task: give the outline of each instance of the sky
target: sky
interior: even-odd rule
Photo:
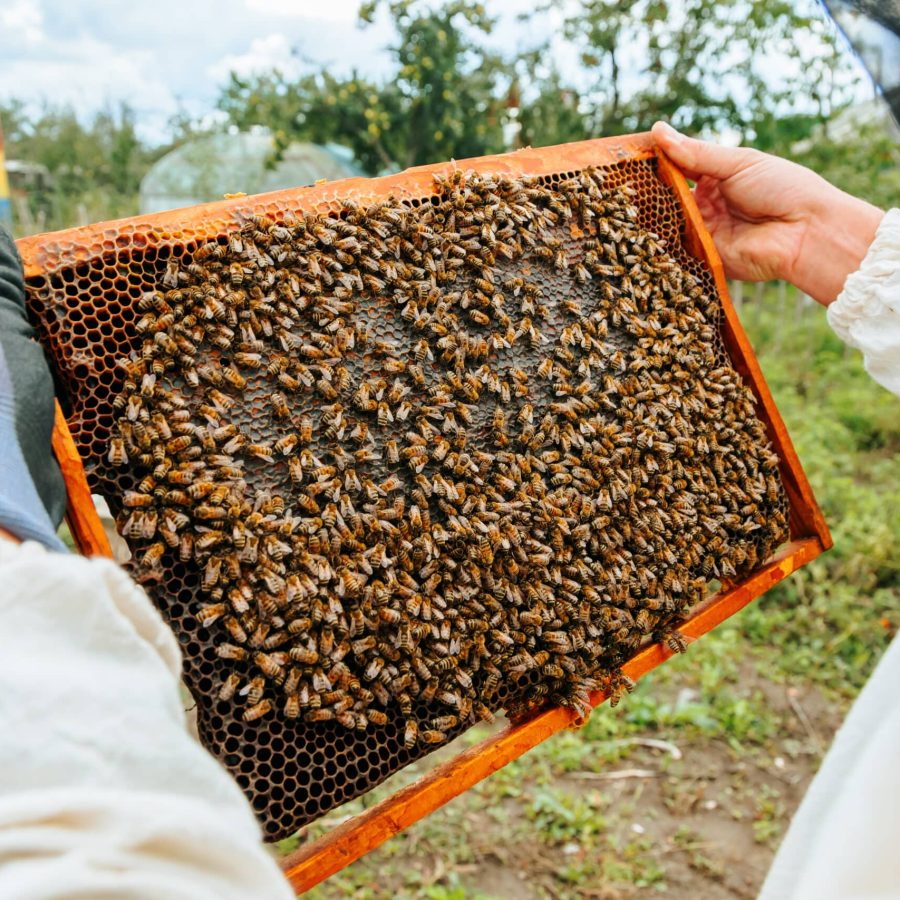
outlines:
[[[15,97],[31,103],[71,104],[79,114],[87,116],[106,105],[125,100],[134,109],[144,139],[163,139],[169,118],[181,109],[196,117],[208,113],[231,70],[243,73],[278,66],[291,73],[303,67],[293,50],[312,61],[347,71],[352,65],[366,75],[384,74],[389,61],[378,51],[391,42],[392,32],[383,17],[364,30],[357,27],[358,0],[151,0],[147,2],[109,0],[0,0],[0,100]],[[496,29],[501,48],[511,52],[530,39],[529,26],[518,23],[515,15],[536,5],[526,0],[488,0],[490,13],[502,17],[503,28]]]
[[[83,119],[104,107],[126,101],[135,112],[141,138],[155,144],[166,140],[170,118],[181,111],[193,118],[208,116],[231,70],[243,74],[278,67],[289,74],[322,65],[345,72],[354,66],[363,74],[376,77],[388,73],[389,59],[381,50],[392,41],[392,31],[383,14],[373,25],[361,30],[356,19],[360,0],[123,0],[0,0],[0,100],[16,97],[36,107],[45,102],[72,106]],[[565,77],[578,76],[576,53],[558,37],[562,17],[558,10],[567,0],[554,0],[552,11],[527,24],[517,17],[542,5],[536,0],[485,0],[489,12],[499,20],[489,43],[507,56],[551,38],[551,55]],[[813,0],[796,0],[814,7]]]

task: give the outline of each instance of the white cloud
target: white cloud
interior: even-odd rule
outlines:
[[[148,4],[113,0],[0,0],[0,98],[16,97],[31,103],[70,104],[85,119],[105,106],[124,101],[135,109],[141,136],[154,142],[166,140],[168,119],[180,108],[199,119],[209,115],[230,71],[246,74],[277,67],[292,76],[322,65],[341,75],[354,68],[367,78],[390,78],[394,65],[383,49],[394,41],[394,31],[383,7],[372,26],[359,29],[357,19],[360,0],[158,0]],[[537,0],[484,0],[489,13],[499,19],[488,44],[506,55],[529,48],[550,37],[551,47],[545,58],[556,63],[567,78],[584,85],[586,79],[571,45],[562,38],[560,16],[577,0],[553,0],[546,12],[523,24],[517,15],[543,5]],[[629,52],[639,54],[641,47],[636,45]]]
[[[276,16],[325,21],[341,24],[356,24],[360,0],[310,0],[246,0],[247,9],[268,16]]]
[[[43,25],[43,15],[37,0],[14,0],[4,9],[0,9],[0,30],[6,32],[7,36],[13,36],[22,40],[27,44],[34,44],[39,42],[44,38]]]
[[[251,42],[248,50],[242,53],[225,55],[207,68],[207,74],[217,81],[224,81],[231,72],[244,76],[267,71],[276,68],[289,77],[298,75],[303,67],[294,54],[291,44],[284,34],[271,34],[264,37],[254,38]]]
[[[126,102],[135,110],[141,137],[156,142],[166,140],[168,119],[180,109],[200,119],[210,114],[220,89],[231,69],[245,74],[277,66],[291,75],[322,65],[345,72],[352,66],[371,76],[390,72],[390,63],[382,51],[392,34],[383,22],[361,31],[356,22],[359,0],[190,0],[187,10],[184,0],[154,0],[153,4],[127,3],[115,0],[0,0],[0,98],[20,98],[36,108],[45,103],[70,105],[85,119],[112,103]],[[202,22],[202,41],[194,24]]]
[[[359,29],[357,19],[360,0],[189,0],[153,0],[153,4],[97,0],[0,0],[0,98],[18,97],[36,108],[43,103],[71,105],[85,119],[105,106],[125,101],[135,110],[141,136],[152,141],[166,140],[168,119],[180,109],[200,118],[210,115],[220,88],[232,70],[245,74],[278,67],[291,76],[321,65],[335,72],[347,72],[351,67],[370,77],[388,77],[393,67],[384,49],[394,37],[388,18],[383,13],[371,27]],[[521,25],[513,24],[514,13],[525,7],[530,0],[489,0],[489,8],[504,17],[508,27],[498,27],[492,40],[508,49],[521,33]],[[197,23],[202,23],[202,39],[198,39]]]
[[[0,80],[0,97],[21,99],[35,107],[46,102],[61,106],[70,106],[80,113],[92,114],[104,106],[125,102],[134,109],[142,134],[152,139],[166,125],[168,118],[177,110],[177,99],[155,63],[156,55],[149,51],[122,50],[90,38],[81,38],[70,42],[43,40],[39,48],[25,58],[7,60],[3,65]]]

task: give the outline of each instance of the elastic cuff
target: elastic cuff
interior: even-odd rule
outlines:
[[[876,232],[875,238],[857,271],[848,276],[841,294],[827,309],[828,322],[841,340],[853,347],[864,350],[863,337],[856,326],[866,320],[900,309],[900,209],[892,209],[886,213]]]

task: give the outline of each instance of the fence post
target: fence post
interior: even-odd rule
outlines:
[[[744,285],[742,281],[732,281],[732,299],[734,307],[740,318],[743,305],[743,289]]]
[[[802,291],[795,287],[794,319],[795,323],[799,323],[802,317],[803,309],[806,303],[807,298],[803,291]]]
[[[787,291],[787,286],[785,280],[778,280],[776,283],[776,306],[775,325],[772,340],[772,349],[774,353],[778,353],[781,349],[785,319]]]
[[[765,293],[768,282],[756,282],[754,289],[754,297],[752,314],[754,325],[758,330],[762,319],[763,306],[765,301]]]

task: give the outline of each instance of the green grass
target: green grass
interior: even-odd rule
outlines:
[[[783,334],[777,354],[771,348],[774,315],[768,309],[752,319],[751,338],[759,348],[760,361],[836,542],[832,550],[770,592],[740,618],[744,629],[765,662],[773,664],[772,677],[802,677],[849,698],[859,690],[900,622],[900,557],[897,553],[900,517],[900,401],[875,384],[863,370],[859,353],[847,353],[820,315],[805,314],[799,326]]]

